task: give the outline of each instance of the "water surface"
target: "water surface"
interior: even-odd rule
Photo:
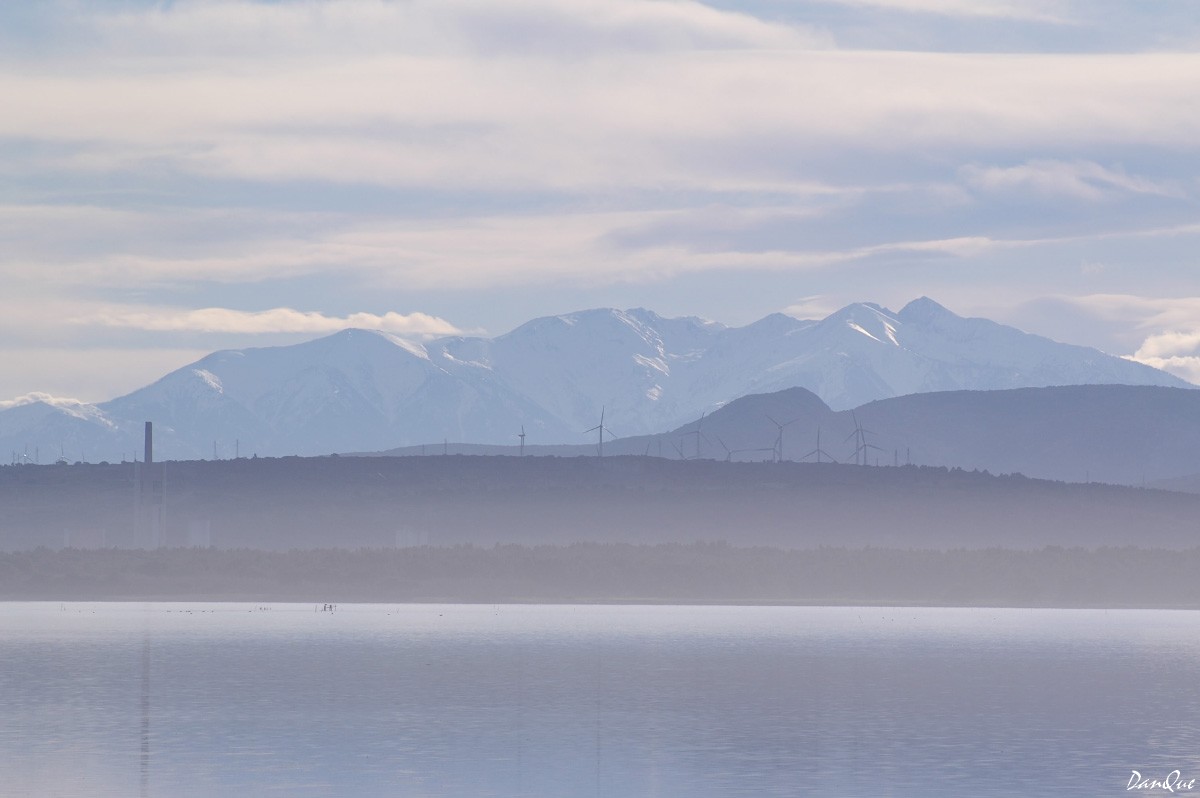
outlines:
[[[1177,768],[1186,779],[1200,774],[1200,612],[742,607],[343,605],[328,613],[312,605],[0,603],[0,765],[5,795],[56,796],[801,796],[1125,795],[1132,769],[1160,779]]]

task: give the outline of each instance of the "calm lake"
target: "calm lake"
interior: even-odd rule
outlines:
[[[1128,789],[1133,769],[1150,778],[1200,779],[1200,612],[849,608],[446,605],[341,605],[329,613],[314,605],[2,603],[0,615],[0,793],[6,796],[745,796],[1091,796],[1166,793]]]

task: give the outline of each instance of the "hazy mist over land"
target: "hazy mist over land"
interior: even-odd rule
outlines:
[[[695,461],[619,456],[599,458],[429,456],[374,458],[289,458],[164,463],[165,523],[157,544],[148,548],[134,524],[134,465],[0,467],[0,496],[6,508],[0,530],[0,594],[15,598],[216,598],[309,600],[319,594],[344,600],[590,601],[980,604],[994,606],[1200,606],[1200,594],[1189,579],[1163,579],[1194,560],[1200,496],[1093,484],[1067,484],[939,468]]]
[[[1200,609],[1200,594],[1191,576],[1200,565],[1200,548],[1181,551],[1129,547],[1088,549],[1052,547],[1026,551],[996,548],[952,550],[824,547],[800,550],[707,543],[638,544],[593,542],[564,545],[426,546],[395,549],[317,549],[285,552],[239,549],[77,550],[0,552],[0,600],[225,601],[506,603],[757,604],[892,606],[1087,607],[1146,607]]]
[[[513,543],[564,544],[581,541],[643,543],[710,541],[799,548],[824,545],[917,548],[1039,548],[1045,546],[1146,546],[1184,549],[1195,545],[1200,496],[1093,484],[1068,484],[936,468],[669,460],[643,457],[576,458],[431,456],[422,458],[265,458],[215,462],[172,462],[163,465],[165,519],[160,544],[274,549]],[[7,511],[0,523],[0,546],[8,550],[47,546],[144,546],[133,529],[134,464],[100,466],[7,467],[0,470],[0,491]]]

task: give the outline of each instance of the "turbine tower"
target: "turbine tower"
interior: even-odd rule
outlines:
[[[864,429],[857,420],[856,414],[852,411],[852,419],[854,420],[855,428],[851,435],[846,437],[846,441],[854,440],[855,444],[855,448],[852,455],[856,465],[869,465],[868,458],[870,450],[883,451],[881,447],[876,446],[867,442],[867,434],[876,434],[868,430]]]
[[[604,434],[607,431],[611,440],[617,437],[605,426],[604,421],[605,409],[602,405],[602,410],[599,424],[592,428],[585,430],[583,434],[587,434],[593,432],[598,432],[598,457],[603,457],[603,448]]]
[[[821,434],[821,428],[818,426],[816,434],[816,448],[805,455],[801,460],[806,460],[815,455],[817,464],[823,463],[822,457],[828,458],[830,462],[837,463],[837,460],[830,455],[826,451],[822,449],[820,440]]]
[[[695,459],[701,459],[702,456],[700,442],[701,438],[711,443],[706,436],[704,436],[701,430],[702,423],[707,412],[704,412],[698,421],[694,430],[685,434],[686,435],[695,435]]]
[[[523,425],[521,427],[521,431],[518,436],[520,440],[519,449],[519,456],[523,457],[524,451],[525,440],[526,434]]]
[[[773,448],[774,454],[774,462],[783,462],[783,442],[784,428],[801,419],[797,418],[782,424],[778,422],[771,416],[767,415],[768,420],[777,427],[778,431],[777,437]]]

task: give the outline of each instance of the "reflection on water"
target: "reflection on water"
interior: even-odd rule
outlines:
[[[391,606],[341,605],[332,613],[310,605],[158,604],[9,604],[0,604],[0,765],[6,795],[117,796],[285,795],[574,796],[760,796],[1099,795],[1124,793],[1132,770],[1160,778],[1175,769],[1200,777],[1200,696],[1195,689],[1200,650],[1200,614],[1185,612],[703,607]]]
[[[142,636],[141,685],[140,705],[141,709],[141,738],[140,797],[145,798],[149,795],[150,733],[150,631],[147,627]]]

